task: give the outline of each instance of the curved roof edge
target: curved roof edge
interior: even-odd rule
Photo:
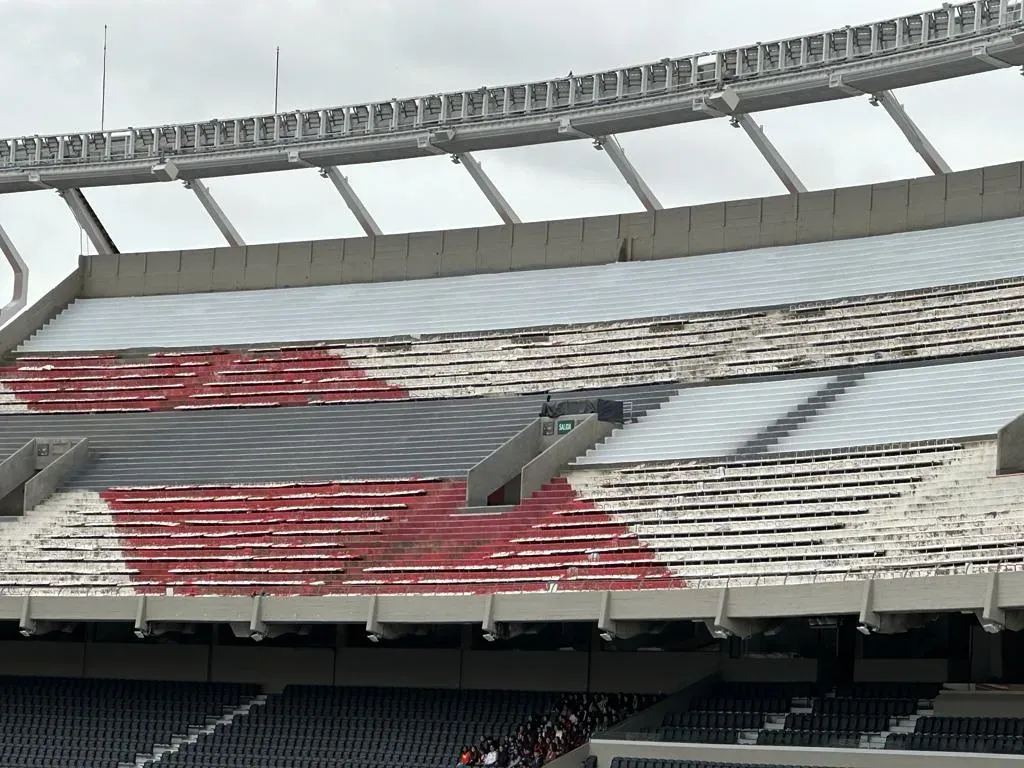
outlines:
[[[648,212],[378,236],[172,251],[85,256],[80,298],[197,293],[392,281],[652,260],[848,239],[930,229],[1024,216],[1024,163],[1016,162],[940,175],[805,193],[720,202]]]
[[[575,76],[363,104],[137,128],[0,139],[0,193],[190,179],[424,157],[440,152],[457,153],[591,137],[856,96],[1024,64],[1024,21],[1021,0],[969,0],[909,15],[816,33]]]

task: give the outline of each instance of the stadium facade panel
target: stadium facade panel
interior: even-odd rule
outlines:
[[[256,631],[265,625],[354,624],[375,632],[388,625],[445,624],[486,625],[531,622],[593,622],[613,633],[617,622],[624,624],[676,620],[705,621],[727,633],[744,634],[782,618],[854,615],[871,624],[896,616],[948,613],[976,613],[987,623],[1001,624],[1024,609],[1024,574],[1017,572],[910,577],[892,577],[816,583],[656,590],[563,591],[480,595],[446,594],[291,596],[65,595],[0,595],[0,620],[20,622],[31,629],[32,622],[79,622],[110,621],[148,623],[242,623]]]
[[[623,260],[644,261],[832,241],[985,222],[1024,215],[1021,163],[1017,162],[937,176],[783,196],[721,202],[655,211],[545,222],[356,238],[145,253],[92,255],[84,258],[81,298],[229,291],[388,281],[606,264]]]

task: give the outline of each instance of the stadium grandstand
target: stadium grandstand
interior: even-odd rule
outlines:
[[[38,301],[27,303],[29,267],[1,228],[0,246],[16,277],[0,323],[0,768],[450,768],[734,768],[740,766],[879,768],[1024,766],[1024,163],[953,172],[892,94],[892,89],[1024,65],[1022,3],[972,0],[909,16],[708,54],[552,80],[371,104],[146,128],[0,139],[0,194],[57,188],[96,251]],[[860,95],[884,107],[933,172],[928,178],[809,192],[750,116],[761,111]],[[787,189],[785,196],[665,209],[625,157],[615,134],[716,117],[743,127]],[[598,142],[647,210],[623,215],[522,224],[472,152],[573,139]],[[505,223],[483,228],[382,235],[338,166],[450,153],[468,171]],[[364,238],[247,245],[204,183],[213,177],[321,167],[367,231]],[[90,186],[186,181],[228,243],[198,250],[122,254],[85,196]]]

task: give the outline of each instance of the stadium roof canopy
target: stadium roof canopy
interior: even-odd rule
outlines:
[[[28,191],[42,187],[79,187],[266,172],[300,167],[374,162],[584,138],[843,98],[1024,64],[1024,26],[1020,3],[1007,0],[950,3],[926,12],[797,37],[621,67],[600,72],[456,92],[275,114],[211,119],[171,125],[0,140],[0,192]]]
[[[181,180],[194,193],[230,246],[246,244],[202,180],[214,177],[316,167],[333,184],[368,236],[382,232],[338,166],[444,155],[464,167],[506,225],[521,221],[473,155],[476,151],[571,140],[588,140],[605,152],[648,212],[663,206],[625,154],[615,134],[701,120],[725,118],[744,131],[791,194],[808,190],[751,115],[760,111],[861,96],[884,108],[934,174],[948,173],[951,168],[902,107],[891,89],[1024,65],[1024,16],[1020,0],[976,0],[945,4],[934,10],[795,37],[616,68],[599,72],[370,103],[236,117],[205,119],[179,124],[0,139],[0,193],[53,189],[59,191],[99,254],[119,252],[81,189],[87,187]]]

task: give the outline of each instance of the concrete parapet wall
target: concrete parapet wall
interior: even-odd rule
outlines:
[[[84,465],[88,457],[88,440],[84,438],[68,440],[68,444],[55,459],[44,461],[44,466],[30,479],[25,483],[24,496],[24,510],[29,511],[50,496],[70,474]],[[60,441],[51,438],[48,442],[52,445]]]
[[[80,265],[67,277],[0,329],[0,356],[14,349],[59,313],[79,295],[84,295],[83,284],[84,268]],[[82,257],[82,261],[87,263],[87,257]]]
[[[177,251],[86,256],[82,297],[167,294],[384,281],[610,263],[622,258],[649,260],[762,247],[817,242],[965,224],[1024,215],[1021,162],[935,176],[823,191],[609,216],[394,235]]]
[[[522,468],[520,496],[525,499],[539,490],[560,471],[562,467],[591,448],[600,440],[607,438],[614,430],[614,425],[598,420],[597,414],[588,414],[581,418],[574,419],[576,424],[572,431],[557,439]]]

